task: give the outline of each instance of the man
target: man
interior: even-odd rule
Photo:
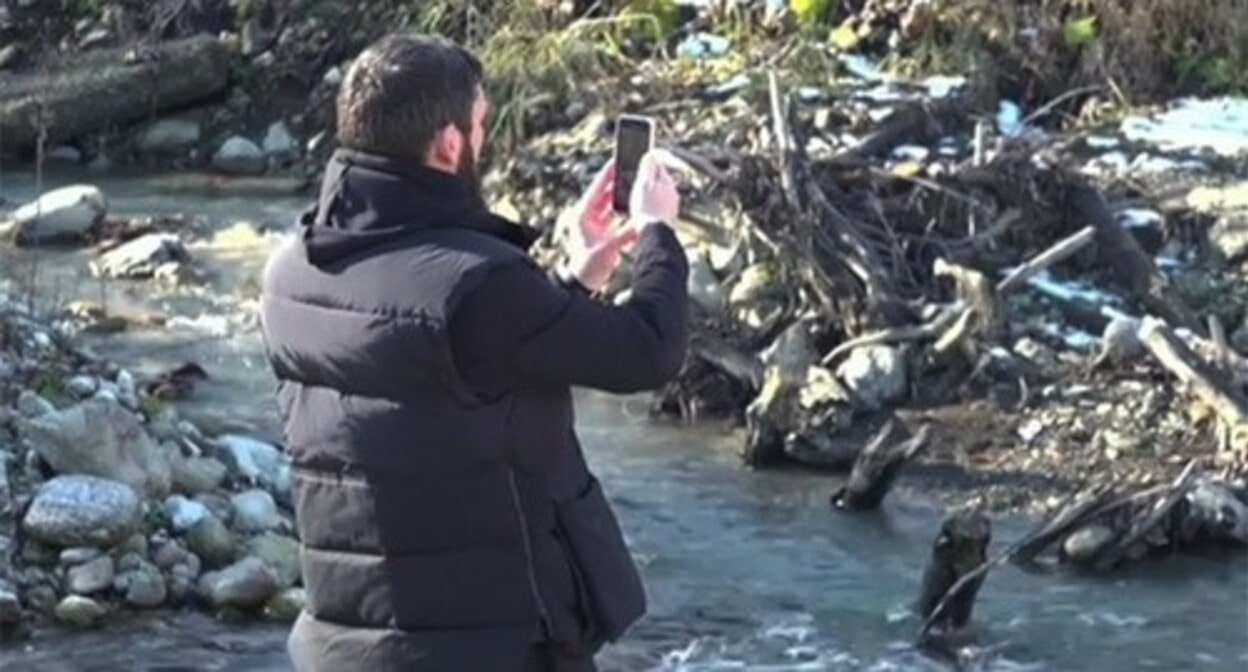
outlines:
[[[289,637],[289,652],[299,672],[594,670],[593,652],[618,637],[645,611],[645,592],[601,487],[587,467],[574,432],[571,386],[582,386],[623,393],[654,388],[677,374],[685,354],[687,261],[670,227],[680,202],[671,177],[648,155],[632,194],[628,227],[612,228],[612,167],[604,168],[569,217],[574,244],[560,273],[546,275],[525,252],[536,235],[487,211],[476,166],[485,140],[487,110],[480,63],[467,52],[438,38],[388,37],[364,51],[348,70],[338,100],[338,149],[327,167],[318,205],[301,219],[300,235],[274,254],[263,279],[262,325],[270,360],[280,382],[278,395],[294,476],[294,502],[308,603]],[[594,299],[631,245],[635,258],[630,299],[618,306]]]

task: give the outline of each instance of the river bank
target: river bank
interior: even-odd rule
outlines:
[[[659,118],[662,143],[684,162],[681,235],[694,267],[695,339],[680,378],[654,398],[628,399],[625,414],[598,398],[583,426],[600,467],[622,486],[619,501],[661,597],[656,617],[609,660],[620,669],[717,669],[734,664],[800,669],[924,669],[932,663],[907,648],[917,625],[905,614],[945,509],[992,512],[996,553],[1052,517],[1080,510],[1029,559],[1066,565],[1056,574],[1031,574],[1010,565],[992,571],[976,621],[989,623],[988,646],[967,651],[991,669],[1113,669],[1119,661],[1096,638],[1134,648],[1158,629],[1169,643],[1139,652],[1135,667],[1237,666],[1243,547],[1248,538],[1245,426],[1248,341],[1248,100],[1231,95],[1189,96],[1134,110],[1115,108],[1109,86],[1055,91],[1044,77],[1023,86],[980,74],[902,77],[873,60],[909,11],[867,2],[884,17],[864,22],[861,50],[784,28],[768,43],[704,17],[671,34],[674,58],[615,53],[568,61],[596,22],[558,28],[532,44],[534,78],[503,80],[497,148],[486,183],[496,208],[543,230],[542,262],[558,254],[553,222],[610,152],[613,116],[624,109]],[[51,663],[63,625],[89,629],[171,609],[286,622],[301,602],[286,472],[254,310],[262,261],[308,202],[327,142],[327,114],[347,53],[369,30],[344,38],[296,12],[292,23],[255,15],[221,37],[188,18],[143,50],[122,38],[80,44],[118,18],[62,27],[83,51],[45,65],[72,74],[56,103],[74,109],[87,79],[143,87],[190,62],[202,64],[197,91],[153,89],[158,110],[118,104],[116,128],[49,136],[40,170],[7,160],[0,173],[0,269],[0,519],[0,630],[33,637],[24,665]],[[889,475],[881,511],[858,516],[834,513],[834,494],[852,472]],[[42,79],[33,60],[0,77],[0,108],[30,112]],[[244,643],[258,669],[281,669],[276,625]],[[1192,622],[1218,621],[1197,633],[1157,612],[1176,603]],[[199,621],[172,619],[169,629],[213,630]],[[8,151],[24,136],[0,122]],[[879,436],[884,465],[863,448]],[[497,30],[523,44],[524,25]],[[1097,603],[1136,605],[1126,617]],[[1045,649],[1045,638],[1070,643],[1063,651]],[[619,299],[627,267],[607,294]]]

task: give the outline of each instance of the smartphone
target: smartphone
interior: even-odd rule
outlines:
[[[617,119],[616,128],[615,167],[616,171],[613,194],[613,206],[616,212],[627,214],[632,187],[636,179],[641,158],[654,147],[655,123],[652,118],[634,115],[622,115]]]

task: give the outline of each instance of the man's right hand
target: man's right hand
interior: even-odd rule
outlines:
[[[675,224],[679,214],[680,198],[674,179],[662,164],[662,150],[651,151],[644,155],[639,165],[637,176],[630,195],[630,221],[635,226],[643,226],[651,222],[660,221],[670,226]]]

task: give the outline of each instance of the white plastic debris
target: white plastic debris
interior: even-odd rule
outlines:
[[[1142,208],[1129,208],[1121,211],[1116,214],[1116,221],[1125,228],[1147,228],[1160,226],[1164,223],[1164,219],[1162,215],[1154,210]]]
[[[1153,117],[1130,116],[1121,123],[1122,133],[1128,140],[1151,143],[1168,150],[1207,150],[1227,157],[1248,152],[1248,98],[1237,96],[1226,96],[1212,99],[1183,99],[1175,102],[1168,110]]]
[[[1010,138],[1020,137],[1026,129],[1023,119],[1023,113],[1021,108],[1018,104],[1008,100],[1004,100],[999,102],[999,109],[996,120],[999,132],[1004,136]]]

